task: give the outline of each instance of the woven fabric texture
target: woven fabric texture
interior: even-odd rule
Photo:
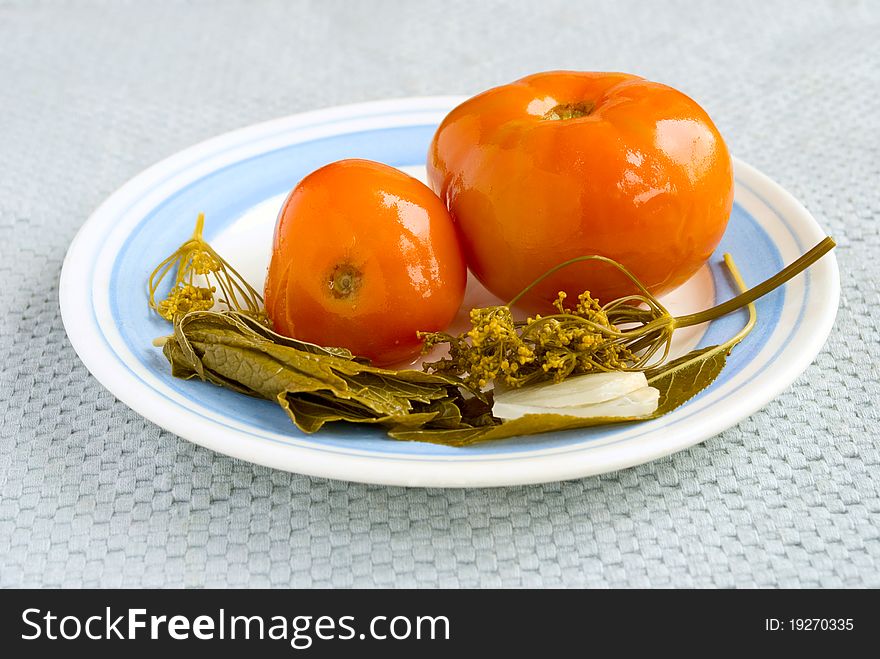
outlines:
[[[546,0],[515,2],[189,1],[191,2],[0,1],[0,373],[0,586],[349,586],[880,587],[880,456],[877,443],[880,343],[880,185],[880,4],[875,2],[601,3]],[[705,106],[737,155],[770,175],[802,201],[837,241],[844,292],[835,330],[816,362],[780,398],[727,432],[672,457],[604,476],[537,486],[446,491],[369,486],[304,477],[255,466],[202,449],[157,428],[117,401],[90,376],[66,340],[58,308],[58,279],[66,247],[92,210],[127,179],[161,158],[210,136],[269,118],[337,104],[408,95],[469,94],[535,71],[557,68],[632,71],[680,88]]]

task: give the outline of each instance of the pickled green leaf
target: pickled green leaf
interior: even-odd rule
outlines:
[[[178,318],[173,332],[162,348],[175,376],[186,379],[198,378],[239,392],[277,402],[299,428],[308,433],[316,432],[326,423],[340,421],[377,424],[396,429],[435,428],[440,429],[469,427],[492,422],[490,399],[483,393],[470,390],[456,378],[412,370],[395,371],[373,367],[343,349],[326,348],[280,336],[245,315],[232,312],[195,311]]]

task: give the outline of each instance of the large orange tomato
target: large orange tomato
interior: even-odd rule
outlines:
[[[364,160],[342,160],[321,168],[304,178],[289,195],[278,217],[265,290],[266,309],[276,332],[323,345],[344,347],[381,365],[399,362],[415,355],[422,347],[416,331],[435,331],[447,328],[462,302],[466,281],[466,267],[453,224],[444,205],[426,185],[390,166]]]
[[[507,301],[547,270],[573,257],[597,253],[623,263],[657,295],[681,285],[709,258],[725,230],[733,202],[733,168],[725,143],[708,115],[696,102],[675,89],[628,74],[560,71],[536,74],[480,94],[459,105],[443,121],[432,140],[428,156],[428,177],[458,225],[471,272],[491,291]],[[574,296],[586,289],[604,302],[634,292],[633,286],[610,266],[593,262],[566,267],[534,289],[522,302],[528,309],[545,311],[560,289]]]

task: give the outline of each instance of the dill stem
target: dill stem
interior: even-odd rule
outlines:
[[[573,264],[581,262],[593,261],[597,261],[608,264],[616,268],[623,274],[651,301],[657,304],[660,310],[666,311],[648,291],[644,285],[625,267],[612,259],[597,255],[586,255],[570,259],[555,266],[547,271],[527,286],[515,296],[505,305],[509,308],[514,306],[517,302],[537,285],[556,272]]]
[[[751,303],[785,283],[803,271],[817,261],[837,244],[831,237],[827,237],[781,271],[754,287],[749,289],[725,302],[703,311],[674,318],[676,328],[686,327],[708,322]]]
[[[723,345],[731,347],[735,345],[748,335],[756,323],[757,319],[757,313],[755,305],[753,301],[747,303],[749,319],[745,326],[733,337]],[[741,292],[749,290],[748,289],[735,263],[731,254],[725,253],[723,257],[725,263],[735,284]]]
[[[664,370],[660,373],[648,378],[648,384],[651,385],[657,378],[668,377],[671,373],[685,369],[692,364],[709,356],[722,352],[727,353],[748,335],[756,323],[757,319],[757,312],[753,301],[747,303],[749,315],[749,320],[741,330],[733,337],[724,343],[696,353],[693,357]],[[740,292],[746,292],[746,285],[731,255],[726,253],[723,258],[731,276]]]

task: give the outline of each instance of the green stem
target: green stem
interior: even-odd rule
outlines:
[[[709,309],[696,313],[674,318],[676,328],[686,327],[711,321],[751,303],[785,283],[803,271],[817,261],[837,244],[830,236],[825,239],[788,266],[763,282],[725,302]]]
[[[190,240],[198,242],[203,242],[203,231],[205,219],[205,212],[200,212],[197,217],[197,220],[193,234]]]
[[[756,307],[753,302],[748,302],[749,320],[736,335],[724,343],[702,351],[697,351],[692,358],[687,359],[648,378],[649,386],[660,377],[667,377],[672,373],[682,370],[694,363],[721,352],[727,353],[750,333],[756,323],[757,317]],[[724,253],[724,261],[738,289],[742,292],[746,292],[746,285],[731,255]],[[659,362],[658,366],[664,362],[665,358]]]
[[[625,267],[612,259],[597,255],[587,255],[570,259],[555,266],[544,273],[527,286],[506,304],[507,307],[512,307],[524,296],[537,285],[558,271],[578,262],[597,261],[609,264],[617,269],[635,284],[638,289],[648,298],[659,306],[664,311],[663,307],[656,300],[639,280]]]
[[[731,348],[748,335],[756,323],[757,319],[757,311],[753,301],[747,303],[749,319],[745,326],[733,337],[723,345]],[[730,253],[725,253],[723,257],[725,263],[736,285],[741,292],[747,291],[748,289]]]

